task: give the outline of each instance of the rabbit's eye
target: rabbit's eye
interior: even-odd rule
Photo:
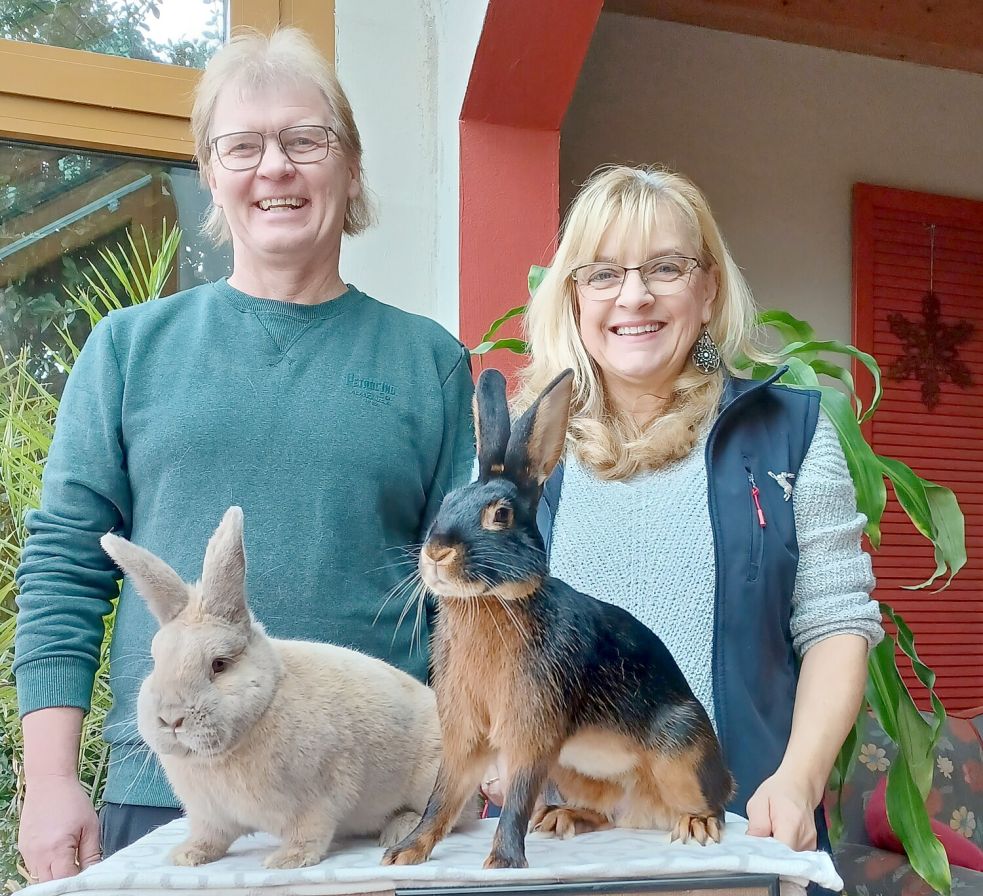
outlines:
[[[507,526],[511,524],[512,520],[512,509],[507,506],[500,506],[494,511],[493,521],[497,524]]]
[[[228,659],[222,658],[216,658],[212,660],[211,667],[211,671],[214,676],[220,674],[226,670],[230,664]]]
[[[481,524],[484,529],[492,531],[499,531],[510,528],[513,523],[514,516],[513,509],[507,501],[499,500],[491,503],[483,508],[481,518]]]

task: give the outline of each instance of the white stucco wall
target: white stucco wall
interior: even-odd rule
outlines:
[[[363,140],[367,182],[378,199],[379,221],[376,227],[342,246],[342,277],[383,301],[435,318],[454,334],[458,332],[459,137],[458,119],[488,0],[335,0],[337,72],[349,96]]]
[[[607,161],[660,162],[686,173],[704,189],[735,257],[745,271],[762,307],[782,306],[812,322],[822,336],[851,337],[851,186],[856,181],[983,199],[983,76],[872,58],[616,14],[602,14],[562,133],[561,188],[564,206],[593,166]]]

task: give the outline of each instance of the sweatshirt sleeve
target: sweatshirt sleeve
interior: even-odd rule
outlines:
[[[59,406],[51,449],[43,472],[41,506],[27,515],[28,537],[15,578],[19,590],[14,668],[20,714],[55,706],[72,706],[88,711],[104,633],[104,617],[111,611],[120,575],[98,541],[110,529],[130,533],[131,499],[122,434],[123,381],[115,350],[110,319],[103,320],[93,329],[72,369]]]
[[[815,433],[794,484],[794,513],[800,554],[793,596],[791,627],[794,647],[800,656],[817,643],[831,636],[849,633],[865,636],[871,648],[880,642],[883,634],[878,604],[869,598],[874,586],[870,557],[862,548],[860,538],[867,519],[857,510],[855,490],[835,428],[821,412]]]
[[[441,448],[434,476],[429,490],[420,532],[420,541],[424,539],[445,495],[451,490],[469,482],[474,461],[475,453],[472,411],[473,384],[470,366],[470,356],[466,347],[461,346],[461,353],[442,385],[444,424]]]

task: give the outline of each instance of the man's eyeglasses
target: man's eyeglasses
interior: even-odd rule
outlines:
[[[619,296],[629,271],[638,271],[647,291],[654,296],[667,296],[682,292],[688,284],[694,270],[702,266],[698,259],[679,255],[668,255],[651,259],[638,266],[629,267],[607,262],[596,262],[584,264],[573,269],[570,275],[579,287],[582,295],[586,298],[597,300],[615,299]]]
[[[338,140],[332,128],[318,125],[299,125],[285,128],[271,134],[248,131],[225,134],[211,139],[210,144],[221,165],[229,170],[242,171],[258,167],[264,155],[267,136],[275,137],[283,153],[295,164],[305,164],[319,162],[327,158],[332,143]]]

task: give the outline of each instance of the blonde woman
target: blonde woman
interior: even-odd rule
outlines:
[[[563,465],[547,483],[539,518],[553,573],[580,590],[624,607],[657,632],[670,648],[714,722],[739,788],[730,808],[749,817],[751,834],[773,835],[796,849],[816,848],[820,801],[832,762],[857,713],[865,682],[867,652],[882,636],[869,560],[859,544],[864,523],[836,434],[820,410],[818,394],[733,377],[734,361],[742,352],[753,357],[754,302],[699,189],[683,176],[652,168],[610,167],[595,172],[570,207],[555,257],[525,316],[530,356],[516,401],[521,410],[565,367],[575,370],[573,411]]]
[[[207,537],[232,503],[246,510],[250,602],[271,635],[320,639],[353,646],[426,677],[426,657],[411,649],[409,631],[393,642],[398,601],[379,608],[402,577],[395,550],[420,540],[445,493],[469,475],[473,452],[468,351],[435,323],[378,302],[340,279],[341,235],[357,235],[371,220],[362,171],[362,149],[351,108],[329,65],[301,32],[286,28],[267,38],[254,33],[238,37],[214,56],[201,78],[192,118],[197,154],[213,202],[208,230],[233,245],[233,270],[230,278],[111,315],[92,332],[67,384],[45,477],[41,508],[29,518],[30,535],[18,575],[20,608],[14,665],[25,738],[26,797],[20,829],[20,849],[34,881],[66,877],[178,814],[177,800],[135,730],[136,688],[150,669],[149,643],[156,626],[127,581],[119,598],[111,656],[112,709],[104,732],[111,749],[101,826],[76,776],[81,719],[88,708],[103,630],[119,574],[99,545],[99,536],[112,529],[163,558],[188,581],[197,579]]]

